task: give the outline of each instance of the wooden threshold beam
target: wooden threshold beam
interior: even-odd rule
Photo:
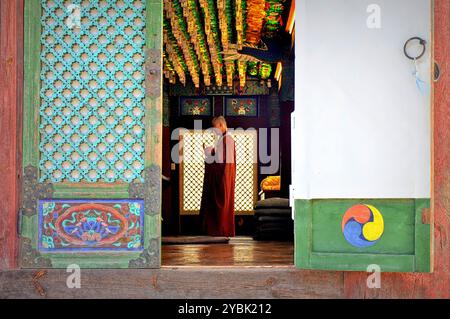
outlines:
[[[343,274],[338,272],[314,271],[300,271],[291,266],[282,268],[277,267],[164,267],[160,269],[148,270],[143,269],[125,270],[103,270],[81,269],[81,288],[68,288],[66,282],[69,275],[65,269],[49,270],[37,280],[33,280],[37,270],[24,270],[0,272],[0,298],[130,298],[226,298],[342,298],[344,293],[343,288]]]

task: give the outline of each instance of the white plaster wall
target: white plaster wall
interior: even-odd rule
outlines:
[[[297,0],[296,23],[295,111],[293,115],[293,197],[302,199],[321,198],[430,198],[430,93],[421,94],[412,75],[413,63],[404,56],[403,47],[406,40],[417,35],[427,40],[427,54],[419,63],[421,77],[430,85],[430,76],[431,5],[429,0]],[[368,17],[367,8],[370,4],[378,4],[381,9],[381,29],[368,29],[366,22]]]

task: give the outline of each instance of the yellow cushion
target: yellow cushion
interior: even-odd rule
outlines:
[[[261,189],[264,191],[279,191],[281,187],[281,176],[269,176],[262,180],[261,185]]]

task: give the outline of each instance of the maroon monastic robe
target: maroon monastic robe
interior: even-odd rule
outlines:
[[[235,182],[236,176],[235,142],[230,134],[224,134],[220,139],[211,153],[211,155],[207,154],[207,161],[205,164],[205,172],[203,190],[200,213],[204,232],[210,236],[221,236],[230,237],[235,236],[234,211]],[[215,158],[211,164],[211,156]]]

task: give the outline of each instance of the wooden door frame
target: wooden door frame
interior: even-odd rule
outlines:
[[[0,6],[0,74],[3,74],[0,78],[0,127],[2,132],[0,136],[0,173],[2,177],[2,183],[0,183],[0,269],[17,269],[18,244],[17,223],[20,204],[21,172],[22,144],[22,122],[23,68],[23,18],[24,0],[15,1],[1,1]]]
[[[26,240],[20,236],[20,226],[25,225],[24,229],[30,230],[34,225],[37,212],[37,199],[64,198],[139,198],[145,201],[145,227],[144,248],[141,253],[122,254],[123,266],[129,259],[128,268],[159,268],[161,263],[160,252],[161,177],[161,152],[157,151],[162,148],[162,53],[162,0],[145,0],[148,8],[145,46],[146,56],[145,66],[146,74],[145,85],[147,93],[145,99],[146,115],[144,119],[145,132],[144,175],[144,183],[133,182],[126,185],[118,184],[114,186],[106,184],[39,184],[35,178],[39,159],[37,126],[40,117],[36,106],[40,99],[39,84],[40,64],[39,60],[40,48],[40,10],[36,10],[36,6],[40,6],[40,0],[9,0],[2,2],[0,15],[2,19],[0,44],[2,49],[0,53],[2,73],[9,75],[0,80],[2,90],[5,85],[5,100],[2,104],[1,123],[5,133],[0,141],[0,149],[5,151],[1,173],[7,183],[0,186],[1,195],[0,240],[0,269],[14,269],[20,266],[32,268],[50,267],[50,259],[56,256],[48,254],[44,257],[35,248],[34,233],[29,231]],[[88,262],[87,255],[82,253],[76,255],[72,253],[67,255],[76,262]],[[119,256],[105,256],[105,260],[115,266]],[[20,207],[26,207],[27,216],[18,212]],[[57,258],[61,259],[62,254],[58,254]],[[24,142],[28,147],[23,147]]]

